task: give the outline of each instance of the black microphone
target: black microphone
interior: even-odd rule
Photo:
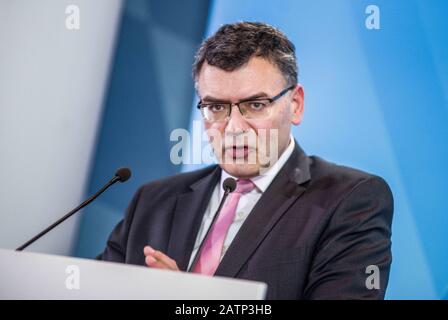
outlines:
[[[195,265],[196,264],[203,246],[207,238],[210,231],[216,220],[219,215],[221,209],[229,193],[233,192],[236,188],[237,184],[236,180],[230,177],[224,180],[223,184],[224,194],[219,206],[205,235],[203,238],[201,243],[197,250],[194,258],[189,269],[188,268],[188,272],[191,272],[192,269]]]
[[[81,209],[89,204],[105,191],[112,185],[119,181],[124,182],[128,180],[131,176],[131,171],[127,168],[119,168],[116,172],[114,177],[101,189],[95,194],[86,200],[77,207],[58,220],[41,232],[32,238],[16,249],[16,251],[21,251],[50,231],[58,225],[80,210]]]

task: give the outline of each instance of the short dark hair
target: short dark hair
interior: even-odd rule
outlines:
[[[237,69],[245,64],[254,56],[265,58],[278,67],[284,76],[288,85],[295,85],[298,81],[298,70],[295,53],[295,46],[281,31],[265,23],[253,22],[237,22],[239,23],[227,24],[220,27],[215,34],[203,41],[195,56],[195,61],[193,65],[193,77],[195,82],[197,82],[199,74],[204,62],[227,71],[232,71]]]

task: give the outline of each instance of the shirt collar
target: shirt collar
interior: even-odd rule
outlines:
[[[276,162],[266,172],[261,175],[253,177],[250,179],[262,193],[266,191],[272,181],[287,161],[293,152],[295,144],[294,138],[291,134],[289,143],[287,147]],[[237,178],[229,174],[224,170],[222,170],[221,177],[220,185],[221,187],[225,179],[230,177],[236,180]],[[222,196],[222,189],[220,186],[219,191],[220,196]]]

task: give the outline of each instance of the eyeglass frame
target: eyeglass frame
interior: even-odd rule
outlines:
[[[274,102],[278,100],[282,97],[290,90],[296,88],[296,84],[288,87],[284,89],[278,94],[271,98],[267,97],[251,99],[246,99],[235,103],[229,102],[214,102],[203,104],[202,105],[202,100],[198,102],[197,107],[197,108],[201,110],[201,113],[203,117],[206,121],[210,121],[206,119],[202,113],[202,109],[208,106],[208,105],[217,104],[221,104],[225,105],[230,107],[229,108],[228,115],[223,120],[219,120],[216,122],[221,121],[228,121],[231,115],[233,105],[236,105],[241,115],[246,119],[242,111],[241,112],[240,104],[247,102],[257,101],[261,101],[265,100],[269,101],[268,105],[265,107],[271,106]]]

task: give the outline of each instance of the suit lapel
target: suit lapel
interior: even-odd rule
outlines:
[[[241,227],[239,231],[229,247],[218,268],[215,275],[220,276],[235,277],[246,262],[275,225],[288,209],[303,193],[306,188],[302,185],[310,180],[309,163],[309,159],[296,142],[296,147],[288,160],[267,189],[263,194]]]
[[[184,271],[187,269],[189,261],[200,226],[206,209],[211,197],[213,191],[216,185],[219,181],[221,169],[217,166],[211,173],[190,186],[191,190],[179,195],[177,198],[168,246],[167,254],[177,262],[179,268]]]

